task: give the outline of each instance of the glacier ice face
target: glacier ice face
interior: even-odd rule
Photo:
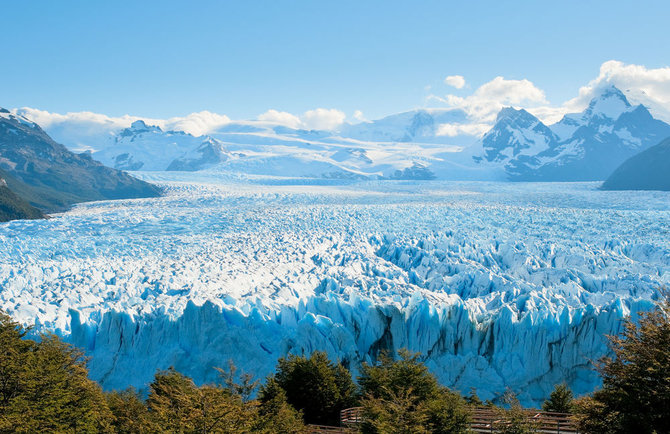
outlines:
[[[594,389],[599,382],[589,363],[607,352],[603,334],[617,333],[623,316],[650,308],[657,288],[670,284],[670,192],[603,192],[593,183],[563,184],[446,183],[413,181],[349,183],[338,185],[292,185],[289,179],[237,180],[199,172],[186,179],[183,173],[146,172],[143,177],[161,181],[171,193],[161,198],[83,204],[45,221],[16,221],[0,225],[0,307],[22,321],[61,334],[91,355],[91,375],[106,388],[145,387],[157,369],[173,366],[201,382],[216,380],[215,366],[225,366],[229,359],[261,378],[270,373],[280,355],[324,350],[356,370],[363,361],[372,361],[381,350],[405,348],[418,352],[443,383],[466,393],[474,386],[482,398],[496,398],[508,387],[520,392],[523,403],[538,404],[558,382],[566,381],[580,394]]]

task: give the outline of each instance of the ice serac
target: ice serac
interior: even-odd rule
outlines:
[[[590,362],[607,353],[604,335],[618,333],[621,319],[631,311],[617,302],[597,310],[591,307],[573,310],[566,307],[556,312],[542,311],[520,315],[506,307],[494,317],[482,322],[475,321],[464,303],[459,301],[437,304],[417,295],[407,306],[377,305],[363,298],[344,300],[338,295],[327,291],[294,307],[286,306],[280,311],[263,311],[255,307],[246,314],[234,308],[217,306],[209,301],[199,307],[189,302],[181,316],[173,320],[166,315],[132,316],[121,312],[105,312],[99,324],[83,324],[73,315],[71,342],[84,348],[92,358],[91,375],[109,389],[121,389],[131,385],[144,390],[158,367],[173,366],[201,383],[216,381],[217,371],[213,368],[226,366],[228,359],[262,379],[271,374],[278,358],[288,354],[309,354],[316,350],[326,351],[332,359],[339,359],[357,373],[361,363],[374,361],[382,350],[393,351],[405,348],[422,354],[422,359],[443,383],[464,393],[475,387],[483,399],[498,399],[507,386],[519,392],[521,399],[528,404],[540,403],[556,383],[568,382],[578,394],[590,392],[599,385]],[[649,304],[632,305],[633,312],[649,308]]]

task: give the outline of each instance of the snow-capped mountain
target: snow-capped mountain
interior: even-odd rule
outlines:
[[[621,91],[612,86],[600,91],[583,112],[565,115],[562,120],[552,125],[547,125],[526,110],[510,108],[501,109],[492,128],[479,139],[482,124],[475,124],[465,111],[458,109],[418,109],[356,124],[345,124],[335,131],[299,129],[261,120],[227,122],[204,136],[196,136],[180,131],[165,131],[138,119],[128,128],[105,134],[91,130],[89,144],[79,134],[70,142],[71,149],[92,148],[94,158],[119,169],[148,171],[161,170],[189,171],[210,169],[248,175],[323,178],[554,181],[603,180],[626,159],[670,136],[670,125],[655,119],[643,105],[632,106]],[[60,133],[69,130],[61,124],[50,126]]]
[[[447,144],[452,143],[468,143],[473,141],[463,137],[448,136],[440,134],[440,126],[446,124],[461,124],[469,122],[466,113],[461,110],[453,109],[419,109],[388,116],[378,120],[353,124],[347,124],[342,127],[339,132],[341,136],[363,141],[376,142],[402,142],[435,143]]]
[[[475,157],[476,161],[484,161],[492,163],[505,163],[523,157],[532,156],[545,151],[558,140],[557,136],[537,118],[523,109],[518,110],[510,107],[501,110],[498,115],[494,127],[482,137],[483,155]]]
[[[622,92],[613,85],[601,90],[582,113],[568,114],[555,124],[547,126],[534,116],[524,110],[505,109],[499,114],[496,124],[482,139],[482,153],[474,158],[478,164],[503,166],[509,179],[525,181],[587,181],[604,179],[626,159],[670,136],[670,125],[654,118],[643,105],[632,106]]]
[[[98,159],[103,163],[122,170],[180,170],[187,171],[198,170],[210,167],[222,162],[228,158],[228,154],[223,144],[215,139],[206,136],[198,137],[179,131],[163,131],[159,126],[150,126],[141,120],[137,120],[128,128],[124,129],[114,136],[109,138],[107,143],[103,144],[103,148],[93,153],[94,158]]]

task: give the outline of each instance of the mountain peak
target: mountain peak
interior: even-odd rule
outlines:
[[[534,118],[534,116],[522,108],[520,109],[516,109],[513,107],[505,107],[500,110],[497,116],[496,121],[497,122],[507,118],[514,118],[512,119],[521,118]]]
[[[132,123],[130,128],[131,130],[140,131],[145,131],[149,130],[162,131],[159,126],[150,126],[145,123],[145,121],[141,120],[137,120]]]
[[[598,89],[595,96],[590,102],[588,107],[584,113],[589,117],[596,117],[607,118],[616,120],[621,114],[630,110],[632,106],[631,105],[624,94],[615,85],[609,85],[609,86]]]

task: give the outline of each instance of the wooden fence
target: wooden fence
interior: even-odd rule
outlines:
[[[564,413],[545,412],[537,410],[525,410],[527,421],[537,433],[558,434],[569,434],[578,432],[572,415]],[[493,433],[498,432],[509,423],[501,412],[489,407],[475,407],[472,411],[472,416],[470,428],[473,432],[482,433]],[[309,431],[315,433],[347,433],[356,432],[356,430],[363,420],[362,413],[362,407],[355,407],[340,411],[340,428],[334,427],[322,427],[332,429],[331,431]],[[346,431],[333,431],[337,429],[343,429]]]

